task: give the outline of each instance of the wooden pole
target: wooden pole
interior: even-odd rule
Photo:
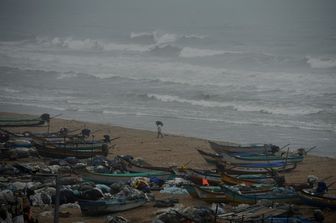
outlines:
[[[216,203],[216,207],[215,214],[214,223],[218,222],[217,221],[218,207],[218,203]]]
[[[58,174],[54,177],[56,177],[56,195],[55,199],[54,216],[54,223],[59,223],[59,211],[60,195],[60,183],[59,176]]]

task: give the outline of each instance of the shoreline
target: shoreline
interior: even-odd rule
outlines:
[[[104,124],[87,121],[80,121],[72,119],[65,119],[56,117],[50,120],[50,131],[53,132],[59,131],[59,129],[65,127],[71,130],[87,128],[91,129],[95,139],[102,138],[104,134],[108,134],[112,138],[121,137],[111,142],[117,146],[110,152],[108,157],[115,155],[130,155],[142,158],[153,165],[170,166],[181,166],[187,163],[190,167],[197,168],[211,168],[196,151],[197,147],[209,152],[214,152],[210,147],[208,143],[208,139],[171,134],[164,133],[165,137],[161,139],[156,138],[157,134],[155,131],[137,129],[108,124]],[[336,169],[336,157],[320,156],[313,154],[308,154],[303,162],[297,167],[307,175],[312,174],[317,174],[322,175],[321,178],[325,177],[329,173],[328,169]],[[31,131],[32,129],[38,132],[40,130],[46,131],[47,125],[36,127],[12,127],[7,129],[15,131]],[[308,164],[312,162],[320,164],[317,167],[323,166],[324,171],[315,170]],[[0,115],[25,115],[21,113],[16,113],[0,112]],[[285,175],[290,178],[303,180],[303,177],[292,177],[291,172]]]
[[[64,117],[62,113],[58,113],[53,116],[57,116],[56,119],[58,118],[62,120],[72,121],[76,121],[96,125],[106,125],[114,127],[118,127],[128,129],[142,131],[154,132],[156,135],[156,127],[154,123],[155,118],[153,121],[152,128],[148,128],[149,125],[143,125],[147,127],[140,128],[142,127],[136,127],[137,124],[130,126],[127,124],[120,124],[122,123],[115,124],[111,121],[106,121],[102,118],[98,118],[97,120],[91,120],[87,121],[83,119],[86,116],[80,117],[82,116],[76,117]],[[271,141],[257,141],[248,140],[250,141],[244,140],[238,141],[236,140],[218,139],[218,137],[213,138],[209,137],[204,137],[193,134],[188,135],[183,132],[179,131],[175,134],[170,132],[175,130],[168,126],[168,124],[163,127],[163,132],[165,135],[169,135],[182,137],[191,138],[202,140],[207,140],[227,143],[231,143],[244,145],[253,144],[274,144],[280,146],[280,147],[288,143],[278,143]],[[290,143],[289,147],[291,147],[289,151],[294,151],[299,148],[305,148],[307,149],[316,146],[318,150],[320,148],[313,143],[305,146],[295,143],[296,140],[290,139],[295,142]],[[326,151],[327,154],[321,154],[321,151],[314,149],[308,154],[310,155],[328,158],[336,159],[336,154],[328,154],[331,152]],[[38,116],[43,113],[38,113],[30,111],[28,113],[12,112],[0,112],[0,116],[2,114],[8,114],[29,115]],[[230,137],[229,135],[225,137]],[[55,129],[58,130],[60,129]]]
[[[100,139],[107,133],[112,138],[121,137],[111,142],[117,146],[109,153],[108,158],[111,158],[116,155],[130,155],[136,158],[141,158],[145,161],[155,166],[178,166],[187,165],[188,167],[204,169],[211,169],[212,167],[204,161],[195,148],[200,148],[209,152],[213,152],[206,139],[170,134],[165,134],[165,138],[156,138],[157,134],[155,131],[143,130],[128,128],[106,124],[100,124],[92,122],[85,122],[74,120],[56,118],[51,120],[50,131],[59,131],[60,128],[65,127],[71,130],[87,128],[91,129],[94,135],[94,139]],[[316,176],[320,179],[328,178],[327,184],[336,180],[336,175],[332,175],[335,168],[336,170],[336,159],[332,158],[313,155],[307,155],[302,163],[300,163],[296,169],[288,173],[283,174],[287,183],[301,183],[306,182],[307,176],[312,175]],[[116,213],[121,215],[134,222],[151,222],[154,217],[154,212],[161,209],[152,207],[152,205],[148,204],[143,207],[125,212]],[[171,198],[174,197],[179,199],[181,204],[186,206],[191,205],[207,205],[203,202],[188,196],[176,196],[162,194],[155,192],[155,196],[159,199]],[[84,220],[87,223],[105,222],[103,217],[89,218],[81,216],[81,214],[76,212],[72,217],[66,219],[62,218],[62,222],[72,222]],[[48,130],[46,125],[39,127],[18,127],[4,128],[11,131],[16,132],[32,131],[39,132]],[[326,222],[335,222],[336,218],[336,213],[325,213]],[[52,222],[52,218],[46,217],[40,217],[41,222]],[[6,113],[0,112],[0,116],[4,114],[21,114],[17,113]],[[312,212],[304,212],[306,216],[311,216]],[[336,183],[330,189],[336,190]],[[37,216],[40,209],[36,209]],[[142,212],[146,212],[145,216]]]

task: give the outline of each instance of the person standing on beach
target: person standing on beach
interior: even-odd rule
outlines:
[[[162,129],[163,123],[160,121],[156,121],[157,129],[157,138],[161,138],[159,137],[163,138]]]

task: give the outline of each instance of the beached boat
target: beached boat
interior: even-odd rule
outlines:
[[[237,166],[252,167],[260,167],[264,168],[277,167],[287,165],[288,162],[286,162],[283,160],[274,160],[270,161],[266,160],[254,161],[248,161],[240,160],[226,154],[216,154],[203,151],[204,150],[197,149],[197,150],[200,154],[208,163],[213,164],[224,163]]]
[[[261,217],[259,221],[257,222],[268,223],[316,223],[316,221],[315,220],[311,220],[303,217],[304,216],[276,216],[278,217],[272,216],[268,216],[270,217]]]
[[[225,173],[221,173],[221,181],[225,184],[232,185],[243,184],[247,186],[253,185],[256,184],[275,184],[274,180],[272,178],[264,179],[245,179],[237,178],[233,176],[231,176]]]
[[[322,194],[317,194],[311,191],[313,190],[310,189],[302,189],[298,194],[299,197],[302,201],[303,202],[308,205],[320,207],[336,209],[336,195],[334,194],[330,194],[326,193]]]
[[[51,119],[50,118],[49,114],[42,114],[41,116],[37,117],[38,116],[24,115],[1,115],[0,118],[0,127],[14,127],[33,126],[37,126],[42,125],[49,121]]]
[[[111,184],[117,182],[128,182],[131,178],[136,177],[155,177],[160,179],[165,180],[171,176],[172,175],[170,172],[160,171],[153,171],[139,172],[119,173],[97,173],[87,169],[88,168],[84,168],[76,171],[82,176],[83,180],[87,181],[91,181],[97,183],[107,184]]]
[[[223,153],[220,155],[228,155],[228,156],[236,158],[237,160],[256,161],[285,161],[289,163],[296,162],[302,162],[304,158],[304,156],[303,155],[295,154],[288,154],[284,152],[280,155],[271,154],[257,154],[251,155],[243,154],[239,154],[232,155],[227,153]]]
[[[255,204],[258,200],[267,199],[279,203],[285,203],[289,201],[294,201],[298,200],[297,196],[295,192],[289,192],[287,191],[282,193],[278,193],[271,190],[271,188],[265,188],[263,187],[259,188],[239,187],[235,187],[235,189],[227,189],[231,188],[224,185],[220,186],[200,186],[193,184],[182,185],[188,192],[191,195],[207,202],[216,202],[214,203],[228,202],[236,204],[244,203],[249,204]]]
[[[218,185],[222,183],[220,175],[217,173],[212,172],[208,171],[203,171],[190,169],[186,169],[182,172],[181,170],[180,175],[183,177],[188,180],[189,180],[194,183],[200,185],[202,185],[202,180],[205,179],[206,179],[209,184],[212,185]]]
[[[219,156],[222,161],[226,162],[231,163],[234,165],[241,165],[257,163],[259,164],[263,163],[268,164],[272,164],[281,162],[286,163],[298,163],[303,161],[304,157],[305,156],[297,155],[286,156],[260,155],[231,155],[227,153],[221,153]]]
[[[225,152],[234,153],[254,153],[258,154],[263,153],[273,153],[279,151],[279,147],[272,144],[265,144],[259,145],[255,144],[247,145],[243,145],[231,143],[220,143],[212,141],[208,141],[208,142],[210,146],[215,152],[220,154]]]
[[[185,172],[180,172],[180,175],[191,181],[196,184],[201,185],[203,179],[206,179],[210,185],[216,185],[223,184],[223,183],[232,185],[241,184],[250,185],[254,184],[267,183],[274,183],[274,181],[270,176],[266,174],[252,175],[241,176],[246,178],[238,178],[238,176],[231,176],[226,173],[220,173],[211,171],[188,169],[187,169],[183,171]]]
[[[146,202],[145,198],[139,199],[140,198],[132,200],[122,199],[96,200],[79,200],[79,204],[83,215],[93,216],[112,213],[129,210],[135,208],[139,207],[145,204]]]
[[[127,170],[133,172],[140,172],[153,171],[153,170],[157,171],[161,171],[175,173],[175,167],[163,167],[153,166],[149,164],[144,161],[143,160],[141,164],[132,160],[128,157],[124,156],[116,156],[125,162]]]
[[[286,164],[288,165],[277,167],[248,167],[240,166],[224,165],[224,169],[223,167],[222,170],[229,174],[233,174],[240,175],[244,174],[245,175],[264,174],[271,174],[274,172],[282,173],[289,172],[297,168],[297,164]]]
[[[47,157],[55,158],[76,157],[81,159],[95,157],[93,156],[100,155],[107,156],[111,145],[108,143],[104,143],[98,142],[100,143],[89,142],[81,143],[69,142],[61,144],[49,142],[41,137],[33,137],[32,143],[36,148],[39,154],[39,155]]]
[[[195,184],[191,183],[189,184],[183,184],[182,187],[188,191],[189,195],[195,198],[203,200],[209,202],[217,202],[215,201],[223,202],[225,195],[222,193],[221,188],[220,186],[202,186]]]
[[[285,204],[280,206],[276,205],[275,207],[264,205],[257,204],[255,205],[248,205],[235,208],[228,212],[218,215],[218,218],[227,222],[232,222],[239,223],[243,222],[264,223],[294,223],[311,223],[304,221],[297,221],[302,219],[301,217],[287,216],[290,211],[290,206]],[[287,218],[288,221],[283,221],[283,218]],[[284,215],[286,217],[280,217]],[[278,222],[279,219],[282,219]],[[271,220],[274,219],[274,221]]]
[[[223,169],[222,170],[230,174],[254,174],[267,173],[271,171],[271,170],[281,172],[289,171],[295,169],[297,165],[296,163],[278,162],[272,161],[274,162],[267,162],[257,163],[259,162],[250,163],[244,162],[246,163],[234,163],[228,162],[222,159],[221,155],[206,152],[198,149],[198,151],[205,161],[210,164],[217,166],[215,167],[221,166]]]
[[[261,193],[250,193],[246,194],[242,193],[238,190],[237,190],[233,187],[223,185],[222,188],[223,193],[226,195],[226,201],[227,201],[234,204],[255,204],[257,201],[262,200],[268,200],[272,202],[281,203],[298,203],[300,200],[296,192],[287,189],[281,188],[283,189],[278,189],[278,191],[272,191]]]
[[[221,187],[203,187],[195,185],[192,185],[192,187],[195,192],[194,192],[197,196],[200,199],[207,202],[212,203],[220,203],[226,201],[226,195],[222,192]],[[192,194],[194,193],[190,190],[186,190],[190,193],[188,194]]]

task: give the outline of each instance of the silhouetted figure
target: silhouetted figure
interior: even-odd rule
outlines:
[[[161,121],[157,121],[155,122],[157,126],[157,138],[161,138],[159,137],[163,138],[162,130],[163,124]]]

